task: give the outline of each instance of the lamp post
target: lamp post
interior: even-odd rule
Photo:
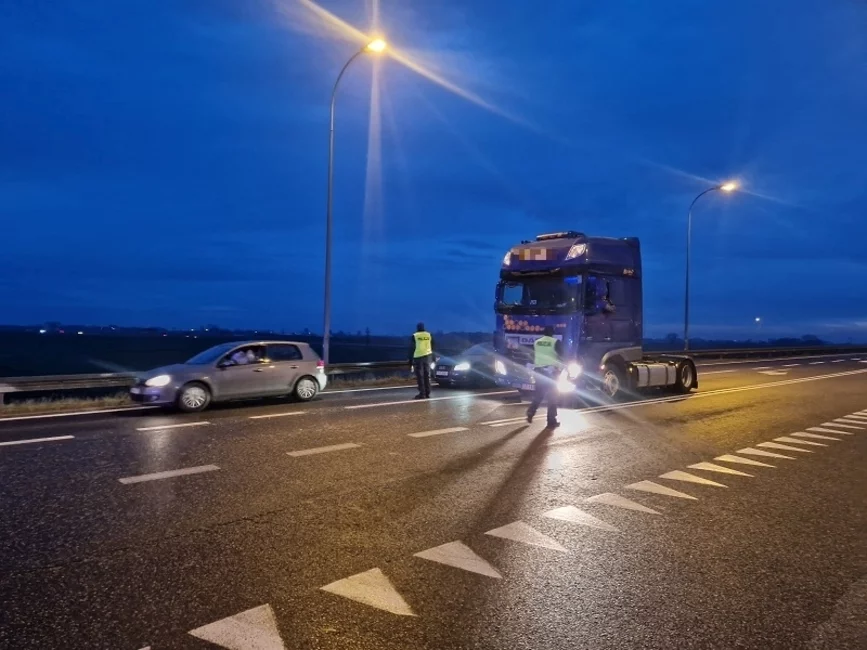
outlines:
[[[737,183],[733,181],[729,181],[722,184],[711,187],[703,191],[697,195],[690,205],[688,213],[686,252],[685,296],[684,321],[684,351],[689,351],[689,310],[690,288],[690,263],[691,245],[692,215],[693,207],[700,198],[706,194],[713,191],[722,191],[728,193],[735,191],[738,187]]]
[[[386,50],[388,44],[382,39],[378,38],[371,41],[352,56],[346,63],[340,71],[333,87],[330,104],[330,124],[328,162],[326,225],[325,275],[324,302],[323,362],[327,365],[329,361],[331,318],[331,257],[333,198],[333,168],[334,146],[335,104],[337,90],[342,77],[352,62],[361,55],[367,53],[379,54]]]

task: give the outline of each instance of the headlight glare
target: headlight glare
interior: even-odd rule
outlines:
[[[576,362],[572,362],[567,365],[568,378],[572,379],[576,379],[583,371],[582,366]]]
[[[495,372],[500,375],[506,375],[507,372],[505,364],[502,361],[498,360],[495,363]]]
[[[457,371],[466,371],[470,369],[472,365],[468,362],[460,362],[454,366],[454,370]]]

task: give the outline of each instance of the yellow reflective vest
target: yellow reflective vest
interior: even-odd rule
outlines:
[[[557,354],[556,349],[557,339],[550,336],[542,336],[534,342],[534,367],[545,367],[550,366],[561,367],[562,365]]]
[[[415,342],[414,358],[417,358],[432,355],[432,335],[425,331],[415,332],[413,335]]]

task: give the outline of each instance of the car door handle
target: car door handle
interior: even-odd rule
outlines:
[[[292,369],[298,369],[299,366],[297,365],[293,365],[289,367]]]

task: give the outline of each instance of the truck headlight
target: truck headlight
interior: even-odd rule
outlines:
[[[498,360],[495,363],[495,372],[499,375],[506,375],[507,372],[505,364],[502,361]]]
[[[556,384],[557,389],[559,393],[567,393],[574,392],[576,389],[575,385],[571,382],[569,378],[569,374],[568,370],[563,370],[560,374]]]
[[[471,366],[472,365],[468,362],[461,362],[456,365],[455,365],[453,369],[458,372],[470,370]]]
[[[168,375],[160,375],[149,379],[145,383],[145,385],[151,387],[163,387],[167,385],[171,382],[171,377]]]
[[[576,379],[583,371],[582,366],[576,362],[572,362],[567,365],[568,379]]]

